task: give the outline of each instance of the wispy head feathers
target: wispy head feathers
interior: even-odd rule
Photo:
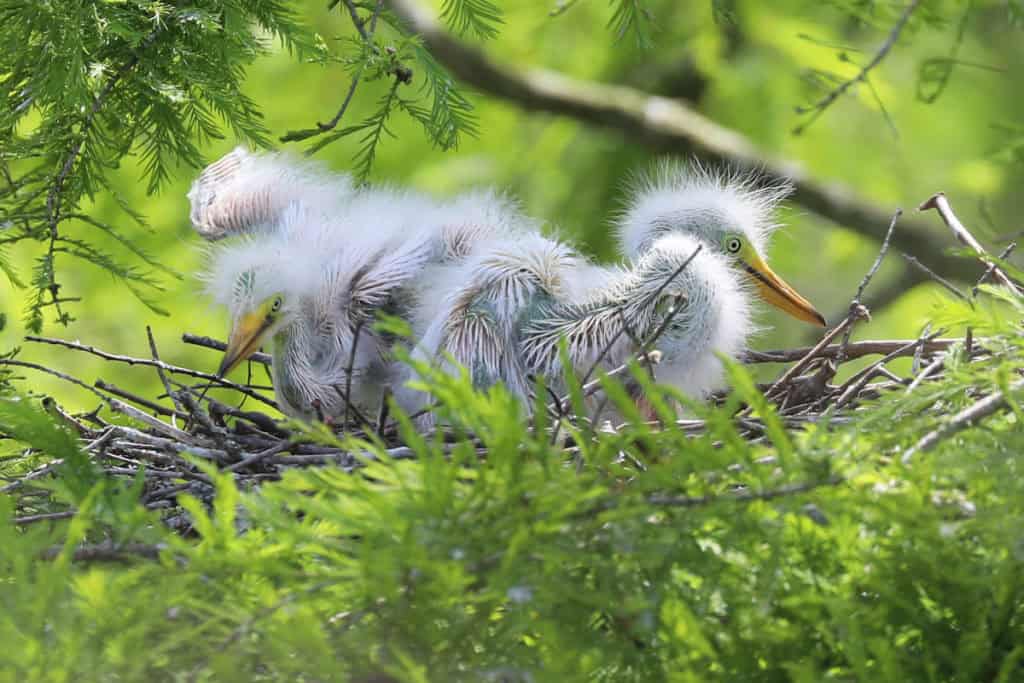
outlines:
[[[625,256],[635,257],[646,251],[659,236],[672,232],[690,233],[716,250],[720,247],[722,235],[731,232],[744,233],[758,251],[763,254],[767,238],[777,226],[773,220],[773,214],[780,202],[793,191],[789,182],[770,182],[762,174],[733,170],[714,170],[696,162],[662,161],[651,172],[638,176],[633,180],[626,206],[616,221],[616,228]]]
[[[286,230],[259,236],[242,236],[230,241],[213,244],[207,248],[207,265],[201,276],[208,294],[219,304],[228,307],[233,316],[250,308],[275,293],[299,295],[317,285],[326,251],[313,248],[305,239],[297,239],[294,233]],[[286,225],[305,224],[309,219],[308,214],[295,205],[282,212],[278,222]]]
[[[205,238],[211,240],[278,227],[277,218],[287,206],[294,204],[328,211],[344,204],[354,191],[350,176],[333,173],[314,161],[297,159],[285,153],[254,154],[242,147],[238,147],[206,168],[192,186],[188,195],[191,205],[191,221],[197,232]]]

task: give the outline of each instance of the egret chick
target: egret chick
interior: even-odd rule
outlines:
[[[318,164],[282,153],[256,154],[240,145],[220,159],[206,167],[190,188],[188,195],[191,207],[190,217],[193,227],[205,239],[213,241],[234,235],[249,234],[256,230],[273,230],[282,227],[278,217],[290,204],[339,211],[356,191],[349,176],[330,172]]]
[[[769,268],[761,255],[773,227],[772,212],[789,191],[786,185],[759,189],[749,177],[715,175],[698,167],[666,166],[641,183],[619,221],[619,232],[629,259],[622,267],[597,267],[556,241],[538,235],[485,246],[459,268],[434,273],[425,280],[425,289],[439,294],[420,308],[417,328],[421,338],[417,356],[444,364],[451,358],[469,369],[474,384],[482,388],[502,380],[514,394],[526,397],[533,376],[544,375],[553,388],[564,391],[564,371],[558,348],[564,338],[572,370],[581,377],[597,362],[607,369],[620,365],[639,350],[638,346],[659,334],[656,345],[662,352],[658,378],[697,398],[721,386],[723,371],[718,355],[738,356],[753,330],[750,290],[799,319],[821,325],[825,322],[817,311]],[[416,393],[409,389],[404,396],[408,408],[418,408]]]
[[[282,155],[256,155],[239,148],[206,169],[190,191],[193,223],[200,234],[210,240],[233,237],[212,247],[206,276],[208,292],[231,312],[232,330],[219,372],[225,375],[266,342],[272,349],[274,390],[282,411],[295,416],[334,418],[346,412],[346,398],[358,408],[375,409],[386,386],[393,384],[395,368],[388,353],[394,340],[373,330],[372,321],[381,313],[407,318],[418,292],[413,280],[428,264],[455,264],[491,234],[511,233],[531,227],[510,201],[491,191],[474,192],[445,202],[390,188],[353,188],[347,176],[331,174],[316,166]]]
[[[390,367],[388,353],[392,341],[373,329],[372,320],[381,312],[402,314],[394,293],[421,267],[427,253],[418,241],[402,239],[396,232],[383,231],[370,237],[343,235],[331,225],[334,218],[292,207],[280,214],[280,224],[267,234],[220,245],[213,249],[207,274],[207,290],[217,302],[228,307],[232,321],[230,337],[217,374],[227,374],[263,344],[270,343],[273,383],[279,406],[284,413],[303,418],[335,418],[345,413],[347,401],[359,409],[373,409],[378,405],[383,387],[388,383]],[[370,213],[376,198],[355,199],[348,214]]]
[[[802,321],[824,326],[825,320],[810,303],[774,273],[764,261],[768,238],[778,226],[773,219],[776,208],[794,190],[790,183],[761,184],[758,175],[735,172],[714,172],[695,162],[688,164],[664,162],[651,174],[634,183],[633,195],[617,223],[617,231],[625,256],[634,258],[650,250],[659,238],[672,234],[690,235],[714,252],[728,255],[732,267],[740,269],[754,283],[761,298]],[[723,273],[720,282],[729,278]]]

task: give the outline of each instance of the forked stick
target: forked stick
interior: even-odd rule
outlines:
[[[919,211],[934,209],[938,211],[942,219],[960,242],[969,247],[976,253],[983,264],[992,269],[992,276],[1002,285],[1017,293],[1017,287],[1013,282],[995,263],[992,258],[973,235],[959,220],[953,211],[944,193],[940,192],[935,194],[924,202],[918,207]]]

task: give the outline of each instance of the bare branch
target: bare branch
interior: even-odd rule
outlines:
[[[292,131],[288,132],[279,139],[283,142],[301,141],[332,130],[337,127],[350,105],[366,67],[365,61],[360,64],[352,78],[349,87],[341,106],[333,118],[326,123],[318,122],[315,128]],[[359,18],[354,3],[349,0],[343,0],[352,22],[369,49],[374,50],[373,38],[379,15],[383,6],[383,0],[378,0],[373,13],[369,22],[369,29],[366,28],[366,22]]]
[[[954,213],[944,193],[938,192],[919,206],[918,211],[924,211],[930,209],[934,209],[938,211],[942,219],[959,241],[973,250],[978,256],[982,263],[992,270],[992,274],[999,283],[1014,292],[1018,291],[1016,286],[1010,278],[992,261],[991,257],[969,230],[961,223]]]
[[[831,341],[844,332],[854,323],[855,319],[850,315],[845,320],[822,337],[820,341],[813,347],[794,365],[787,370],[782,376],[777,379],[765,393],[769,397],[774,395],[793,378],[799,375],[818,355]]]
[[[56,345],[88,353],[104,359],[132,365],[158,367],[167,372],[184,375],[204,380],[224,387],[233,389],[267,405],[276,408],[276,403],[248,387],[234,383],[230,381],[212,374],[172,365],[161,361],[138,358],[112,353],[78,342],[31,335],[26,335],[25,341]],[[93,391],[96,390],[76,380],[75,381]],[[45,371],[52,372],[44,368],[39,368]]]
[[[705,506],[720,502],[746,502],[771,500],[806,493],[822,487],[838,486],[847,480],[843,477],[836,475],[820,481],[800,483],[785,485],[775,489],[769,489],[762,491],[753,491],[743,490],[731,495],[694,497],[678,496],[652,495],[647,498],[647,502],[652,505],[658,506],[692,508]]]
[[[78,562],[106,561],[111,562],[122,562],[139,559],[157,559],[160,553],[166,546],[162,544],[154,545],[136,543],[116,544],[111,542],[92,544],[84,544],[76,547],[72,553],[72,560]],[[64,546],[55,546],[46,550],[42,555],[43,559],[52,560],[57,558],[64,550]]]
[[[158,365],[156,369],[159,378],[168,396],[174,405],[179,410],[183,410],[175,394],[172,390],[168,379],[162,368]],[[146,331],[152,357],[154,361],[161,362],[159,356],[153,334],[151,328],[147,324]],[[175,424],[175,415],[171,413],[172,424]]]
[[[876,259],[863,278],[854,297],[851,301],[847,315],[855,320],[862,319],[870,320],[870,311],[864,307],[861,301],[865,290],[879,269],[887,253],[897,221],[902,214],[902,209],[897,209],[892,219]],[[844,334],[840,347],[840,352],[836,359],[841,363],[844,359],[844,352],[849,343],[855,325],[851,324]]]
[[[182,341],[185,343],[220,351],[225,351],[227,347],[226,343],[210,337],[186,333],[182,335]],[[247,360],[269,366],[273,363],[270,355],[262,352],[254,352]]]
[[[813,353],[814,357],[834,359],[839,356],[840,344],[824,345],[783,350],[757,351],[747,351],[742,360],[746,363],[783,363],[799,360]],[[851,342],[846,349],[847,361],[870,355],[887,355],[905,346],[909,340],[866,340],[858,342]],[[925,353],[933,353],[947,349],[952,345],[960,342],[960,339],[929,339],[925,345]]]
[[[979,295],[980,287],[993,273],[998,265],[994,262],[989,265],[973,287],[971,294],[972,298],[976,298]],[[1003,262],[1017,247],[1017,242],[1011,242],[1000,254],[998,259]]]
[[[957,297],[966,301],[969,298],[959,290],[954,284],[931,269],[915,257],[906,253],[901,253],[901,256],[909,263]]]

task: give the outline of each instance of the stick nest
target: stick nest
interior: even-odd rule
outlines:
[[[191,522],[175,500],[184,491],[208,503],[214,496],[214,482],[194,461],[197,457],[233,475],[240,489],[251,489],[266,481],[278,480],[287,469],[331,465],[353,472],[378,455],[325,444],[293,422],[276,419],[264,411],[233,406],[205,394],[210,386],[231,389],[248,402],[275,408],[266,387],[236,384],[214,375],[162,362],[150,332],[151,358],[129,357],[71,341],[42,337],[27,337],[28,342],[52,344],[101,357],[110,362],[154,367],[166,392],[154,401],[100,380],[92,385],[65,373],[13,358],[0,359],[0,364],[50,373],[95,393],[101,404],[89,414],[70,415],[51,399],[44,399],[44,406],[76,432],[84,450],[107,476],[129,482],[142,474],[142,502],[148,509],[163,510],[166,524],[187,533]],[[960,362],[982,363],[993,356],[984,339],[945,338],[927,328],[916,339],[850,341],[855,326],[870,317],[860,298],[886,255],[897,213],[875,262],[862,281],[844,319],[809,347],[747,353],[742,362],[784,364],[785,370],[774,382],[759,387],[787,427],[796,430],[810,423],[837,424],[848,422],[863,403],[896,392],[912,393],[920,384],[942,379],[951,346],[960,345]],[[23,524],[74,516],[75,510],[54,511],[46,489],[36,485],[59,467],[62,461],[51,460],[17,477],[0,489],[16,498],[16,522]],[[416,453],[402,441],[384,406],[374,421],[359,414],[347,423],[328,426],[333,431],[383,441],[387,458],[414,459]],[[604,404],[599,380],[584,384],[583,394],[596,397],[599,407],[590,415],[574,414],[568,399],[553,396],[547,407],[553,425],[552,443],[558,443],[570,460],[575,449],[570,437],[559,439],[558,431],[568,422],[592,433]],[[949,435],[1006,405],[1000,392],[986,394],[903,454],[905,461]],[[751,443],[765,439],[765,422],[748,407],[742,406],[732,415],[739,433]],[[987,269],[978,284],[990,277],[1020,293],[1020,285],[1010,279],[976,243],[972,244]],[[684,419],[657,427],[701,434],[707,426],[701,419]],[[869,356],[875,359],[841,382],[834,381],[844,365]],[[182,341],[218,350],[225,348],[218,340],[185,334]],[[128,418],[127,424],[109,422],[99,415],[102,407]],[[899,374],[891,368],[892,360],[912,357],[909,371]],[[655,365],[656,352],[641,353],[640,364]],[[271,359],[256,353],[254,362],[268,364]],[[613,376],[627,372],[625,365],[606,374]],[[448,443],[458,437],[440,430]],[[726,394],[711,397],[712,401],[725,402]],[[26,456],[43,457],[47,454],[26,452]]]

